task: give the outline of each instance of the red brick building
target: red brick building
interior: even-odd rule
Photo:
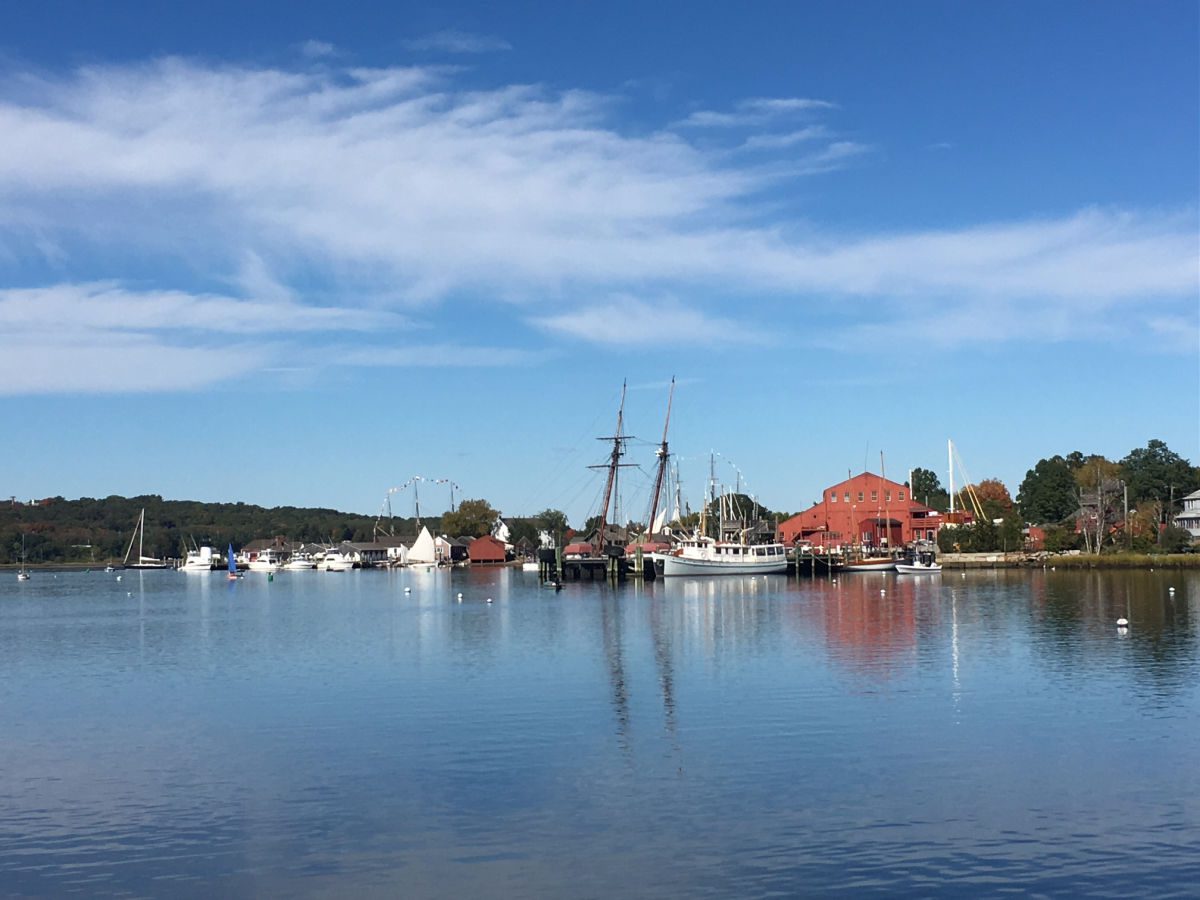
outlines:
[[[918,539],[935,540],[937,531],[946,520],[946,516],[913,500],[908,486],[888,480],[877,474],[864,473],[824,489],[822,501],[779,524],[778,539],[786,544],[807,541],[820,550],[858,545],[899,547]]]

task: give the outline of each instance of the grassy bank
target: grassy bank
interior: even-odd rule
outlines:
[[[1116,552],[1099,555],[1094,554],[1029,556],[1025,554],[1008,553],[943,554],[939,559],[945,569],[1053,567],[1059,569],[1200,569],[1200,554],[1152,554]]]
[[[1153,554],[1131,553],[1113,553],[1104,555],[1050,556],[1041,561],[1046,565],[1061,569],[1065,568],[1160,569],[1200,569],[1200,554]]]

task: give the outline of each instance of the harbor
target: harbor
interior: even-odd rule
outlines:
[[[972,570],[939,579],[870,574],[829,578],[775,576],[566,582],[556,591],[520,568],[406,568],[319,574],[289,571],[238,580],[161,570],[36,573],[30,582],[0,579],[0,688],[6,712],[5,826],[17,836],[0,847],[6,890],[18,896],[373,894],[383,879],[421,896],[512,894],[668,897],[833,894],[859,882],[887,884],[891,894],[949,895],[1004,868],[1006,887],[1030,894],[1144,895],[1161,885],[1198,883],[1200,820],[1181,798],[1197,793],[1191,750],[1200,738],[1199,572]],[[1027,829],[1007,826],[1032,819],[1049,852],[1030,852]]]

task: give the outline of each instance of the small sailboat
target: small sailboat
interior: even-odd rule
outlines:
[[[166,561],[144,555],[144,525],[145,511],[143,507],[140,514],[124,558],[123,567],[129,569],[166,569],[171,566]],[[138,543],[139,553],[135,562],[129,561],[135,539]]]
[[[238,571],[237,562],[232,543],[228,546],[227,558],[228,578],[230,580],[238,579],[243,577],[243,573]]]
[[[26,568],[25,534],[22,534],[22,542],[21,565],[17,575],[17,581],[26,581],[30,579],[30,575]]]

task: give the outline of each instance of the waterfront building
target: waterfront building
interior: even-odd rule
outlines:
[[[1186,496],[1182,500],[1183,510],[1173,518],[1175,526],[1186,530],[1191,534],[1193,541],[1200,540],[1200,489]]]
[[[506,543],[491,535],[485,535],[471,540],[468,551],[470,560],[472,565],[483,564],[502,564],[507,561]]]
[[[821,500],[808,509],[780,523],[777,531],[779,541],[789,545],[801,541],[808,542],[816,551],[832,550],[859,545],[881,548],[899,547],[916,540],[936,540],[937,532],[947,521],[948,516],[914,500],[907,485],[888,480],[880,475],[865,472],[825,489]]]

